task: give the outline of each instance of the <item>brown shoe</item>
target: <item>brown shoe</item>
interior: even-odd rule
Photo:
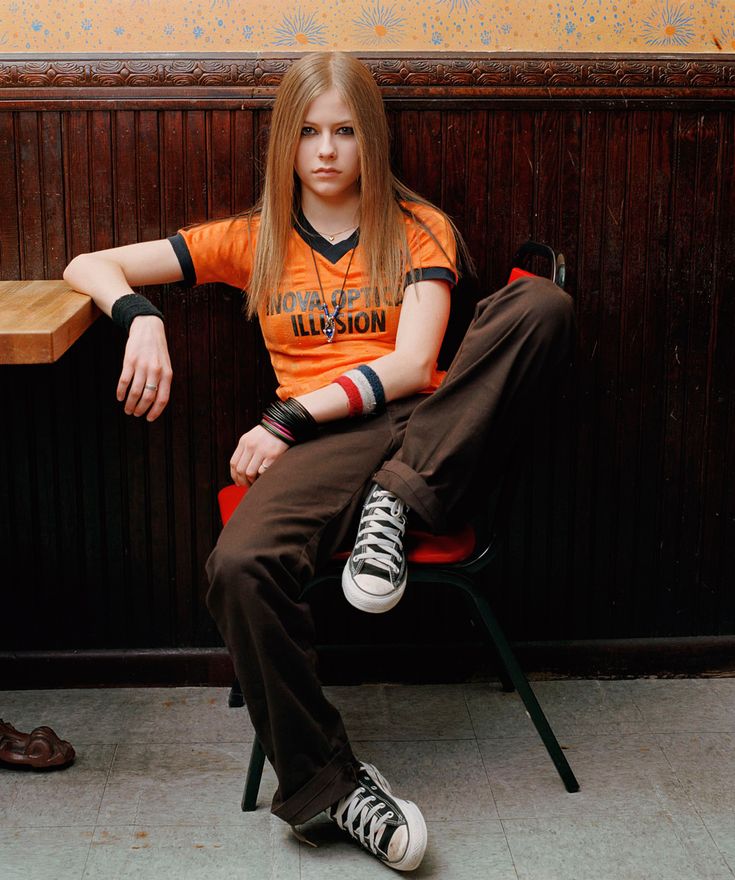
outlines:
[[[64,767],[72,763],[75,757],[75,751],[69,742],[61,740],[51,728],[45,726],[36,728],[29,734],[19,732],[11,724],[0,720],[0,763],[16,766],[29,766],[35,769],[47,769]]]

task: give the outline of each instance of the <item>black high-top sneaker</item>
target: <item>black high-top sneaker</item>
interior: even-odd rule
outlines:
[[[343,571],[342,580],[343,591],[348,601],[360,610],[372,613],[385,612],[395,606],[402,596],[406,586],[407,572],[403,541],[406,526],[408,509],[404,503],[391,493],[374,483],[363,506],[355,545]]]
[[[399,871],[409,871],[418,867],[424,855],[427,843],[427,829],[422,814],[414,802],[394,797],[387,781],[373,765],[362,762],[358,775],[359,787],[328,808],[327,815],[366,849],[387,865]]]

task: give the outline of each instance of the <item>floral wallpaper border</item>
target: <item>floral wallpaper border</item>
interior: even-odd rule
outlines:
[[[0,50],[1,54],[110,53],[153,52],[288,52],[336,48],[352,51],[540,52],[735,53],[735,3],[731,0],[698,0],[694,2],[671,0],[566,0],[488,2],[484,0],[417,0],[413,2],[381,2],[377,0],[311,0],[262,3],[239,0],[83,0],[72,3],[32,0],[11,0],[0,7]]]

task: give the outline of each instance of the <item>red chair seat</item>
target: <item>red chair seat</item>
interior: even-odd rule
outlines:
[[[407,535],[406,546],[408,560],[413,563],[434,564],[442,564],[455,563],[468,558],[474,550],[476,541],[474,529],[469,524],[441,535],[435,535],[419,530],[410,530]],[[231,485],[219,490],[218,501],[223,525],[227,523],[247,491],[247,487]],[[350,549],[336,552],[333,558],[337,560],[346,559],[349,555]]]
[[[508,284],[522,277],[536,277],[535,274],[516,267],[511,270],[508,281]]]

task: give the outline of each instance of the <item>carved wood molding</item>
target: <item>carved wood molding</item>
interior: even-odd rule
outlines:
[[[735,87],[735,57],[711,56],[555,56],[537,55],[532,56],[468,54],[458,56],[439,54],[362,56],[385,92],[406,95],[469,88],[473,93],[499,90],[533,94],[543,90],[588,94],[597,92],[603,95],[610,90],[638,93],[700,96],[719,91],[731,98]],[[108,56],[59,56],[41,60],[31,56],[0,56],[0,90],[122,89],[250,89],[267,94],[276,87],[296,56],[251,56],[234,54],[190,57],[141,55],[137,57]]]

